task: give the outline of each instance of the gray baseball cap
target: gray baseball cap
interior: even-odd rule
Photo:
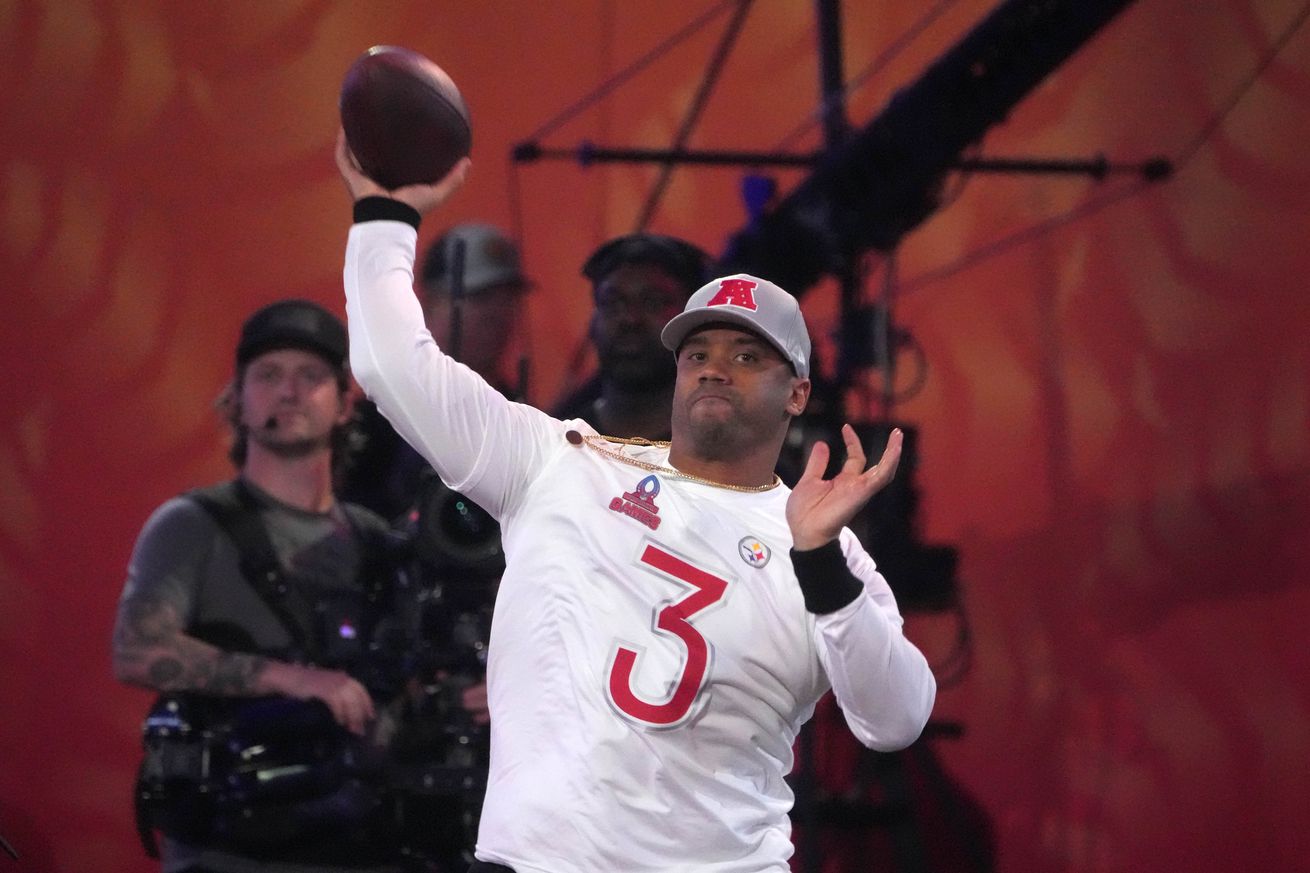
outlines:
[[[456,241],[464,242],[463,292],[473,295],[497,285],[528,285],[522,272],[518,247],[506,234],[492,225],[480,223],[466,223],[452,227],[433,243],[425,256],[420,273],[420,280],[425,283],[436,282],[448,289],[452,287]]]
[[[725,323],[745,328],[759,335],[774,345],[791,364],[797,376],[808,379],[811,342],[797,299],[775,284],[747,274],[736,274],[712,280],[703,286],[690,297],[682,313],[672,318],[661,331],[661,341],[666,348],[676,352],[688,334],[698,327],[713,323]]]

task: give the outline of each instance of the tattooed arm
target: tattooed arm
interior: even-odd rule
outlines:
[[[371,697],[361,684],[343,672],[290,663],[258,655],[225,650],[186,633],[201,583],[220,584],[225,580],[204,580],[204,574],[214,571],[210,562],[217,538],[223,536],[205,512],[189,500],[173,500],[161,507],[148,522],[135,547],[113,632],[112,653],[114,675],[120,681],[165,692],[188,691],[218,696],[257,696],[277,694],[303,699],[322,699],[342,726],[361,734],[375,714]],[[232,565],[226,572],[240,572]]]
[[[178,602],[164,593],[126,595],[121,601],[113,636],[113,661],[115,676],[121,681],[163,691],[190,691],[223,696],[252,696],[273,692],[259,681],[270,661],[258,655],[225,651],[185,633]]]

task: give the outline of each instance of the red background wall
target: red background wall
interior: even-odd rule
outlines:
[[[974,656],[969,672],[941,692],[937,714],[964,723],[965,737],[939,745],[945,764],[993,817],[1003,871],[1310,869],[1303,819],[1310,802],[1310,651],[1302,637],[1310,606],[1310,304],[1308,298],[1310,30],[1296,30],[1255,83],[1242,87],[1304,11],[1297,0],[1138,0],[987,136],[982,154],[1139,160],[1162,153],[1180,161],[1174,179],[1142,191],[1123,180],[1005,176],[950,180],[950,202],[902,243],[899,319],[926,348],[929,382],[896,415],[920,427],[924,538],[958,546]],[[492,3],[253,0],[203,4],[113,0],[3,0],[0,5],[0,263],[5,318],[0,318],[0,830],[26,857],[0,870],[145,870],[128,806],[145,693],[118,686],[109,675],[108,636],[131,542],[151,508],[177,491],[227,475],[223,430],[209,404],[227,379],[237,326],[255,306],[284,295],[310,296],[341,312],[340,265],[349,208],[331,162],[338,81],[350,61],[371,43],[403,43],[431,55],[458,80],[474,116],[476,165],[470,183],[423,238],[458,219],[487,219],[522,231],[527,265],[539,281],[520,340],[534,364],[530,398],[548,405],[579,371],[588,296],[576,268],[598,241],[630,229],[656,171],[547,162],[513,169],[507,150],[711,4],[652,4],[621,0]],[[812,112],[818,91],[812,4],[760,0],[691,144],[703,148],[771,149]],[[543,140],[548,144],[665,145],[673,136],[723,24],[716,23]],[[737,169],[680,169],[652,226],[717,250],[744,220]],[[851,98],[850,117],[862,123],[992,8],[990,0],[958,0]],[[926,4],[873,0],[843,5],[847,74],[864,69],[924,15]],[[916,616],[908,628],[935,660],[946,656],[955,628],[948,617]],[[818,288],[805,297],[818,336],[831,329],[832,289]]]

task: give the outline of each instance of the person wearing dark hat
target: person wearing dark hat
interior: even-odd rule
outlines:
[[[377,548],[386,525],[378,515],[336,499],[332,472],[346,438],[351,415],[346,329],[336,316],[309,300],[281,300],[256,311],[243,325],[236,349],[234,379],[219,403],[234,432],[231,456],[238,469],[235,479],[170,499],[152,513],[134,545],[113,631],[112,664],[117,680],[161,693],[146,722],[146,735],[161,742],[148,748],[138,792],[139,829],[148,852],[157,848],[154,830],[162,832],[162,871],[395,871],[394,846],[380,845],[372,831],[370,802],[358,799],[348,812],[339,803],[327,821],[314,820],[302,810],[337,803],[343,786],[327,788],[297,808],[295,792],[267,810],[256,799],[229,792],[239,773],[219,771],[230,746],[202,744],[201,733],[222,739],[235,722],[256,712],[276,732],[279,718],[291,718],[302,754],[359,737],[367,744],[378,713],[371,688],[355,677],[386,580]],[[247,796],[291,772],[313,772],[314,760],[264,761],[276,746],[255,741],[243,749]]]
[[[661,234],[637,233],[612,239],[596,249],[583,265],[582,273],[592,284],[593,311],[587,336],[596,351],[597,369],[594,376],[555,406],[551,413],[562,419],[583,418],[603,433],[660,440],[669,438],[669,420],[676,370],[659,337],[661,327],[682,308],[689,296],[708,279],[711,259],[704,251],[685,241]]]

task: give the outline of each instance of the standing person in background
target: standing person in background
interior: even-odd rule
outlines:
[[[450,228],[430,246],[422,262],[417,285],[424,309],[424,321],[436,341],[451,349],[451,356],[475,371],[511,399],[521,399],[526,390],[525,360],[514,360],[512,373],[506,374],[507,354],[524,305],[523,297],[535,284],[523,273],[519,248],[503,231],[486,223],[464,223]],[[457,273],[460,247],[463,251],[463,273]]]
[[[822,479],[830,449],[818,443],[794,490],[782,485],[773,472],[790,419],[802,413],[809,395],[809,338],[796,299],[768,281],[741,274],[714,280],[700,288],[660,334],[677,363],[669,444],[606,440],[583,420],[561,421],[509,400],[443,353],[427,332],[410,284],[419,222],[461,185],[471,163],[463,160],[440,184],[387,191],[362,174],[340,135],[336,162],[355,206],[343,268],[353,361],[361,385],[443,478],[487,508],[504,526],[506,567],[497,597],[488,671],[492,732],[492,765],[473,870],[522,873],[784,873],[788,870],[790,790],[785,783],[796,733],[826,689],[833,687],[852,731],[869,747],[891,751],[917,739],[935,699],[935,681],[922,654],[906,639],[891,590],[845,524],[896,472],[902,436],[894,430],[879,462],[869,469],[853,428],[843,428],[846,458],[834,479]]]
[[[283,300],[260,309],[243,324],[235,355],[236,374],[221,403],[235,435],[231,455],[239,471],[233,480],[171,499],[150,516],[133,550],[113,632],[112,657],[116,679],[164,694],[147,721],[147,731],[163,729],[163,743],[142,767],[150,790],[138,794],[138,815],[145,800],[156,805],[138,824],[149,851],[155,826],[163,829],[162,873],[397,871],[395,848],[375,832],[377,805],[357,783],[291,794],[269,808],[237,802],[215,808],[180,786],[239,774],[222,770],[221,749],[200,750],[200,731],[230,729],[242,717],[270,737],[289,732],[297,737],[296,760],[266,761],[260,755],[278,753],[255,738],[246,768],[264,763],[263,774],[278,774],[278,763],[304,767],[309,777],[323,777],[340,763],[318,753],[347,745],[348,735],[370,737],[378,714],[370,688],[363,683],[371,628],[391,582],[379,549],[386,523],[362,507],[344,504],[333,491],[333,472],[343,459],[351,421],[346,329],[335,316],[311,301]],[[203,769],[191,758],[213,752]]]
[[[427,249],[414,287],[422,304],[425,325],[439,345],[511,399],[520,399],[526,390],[527,360],[506,361],[524,302],[523,297],[534,285],[522,271],[520,249],[505,233],[490,224],[475,222],[456,225],[441,235]],[[395,521],[414,508],[429,472],[427,464],[392,428],[369,400],[358,403],[363,446],[343,481],[341,495]],[[462,246],[463,272],[455,271]],[[512,367],[512,375],[506,376],[506,367]]]
[[[359,419],[366,439],[344,482],[342,494],[386,516],[407,544],[408,572],[423,593],[422,620],[428,676],[414,702],[412,723],[429,726],[403,747],[440,779],[407,804],[417,817],[431,813],[448,827],[430,835],[438,848],[459,844],[470,856],[486,775],[488,732],[486,724],[485,663],[492,603],[502,567],[499,525],[474,502],[449,489],[428,464],[394,429],[369,400],[359,402]],[[423,323],[436,342],[452,350],[450,354],[506,396],[516,399],[525,387],[526,359],[512,366],[513,377],[506,377],[508,351],[531,282],[523,273],[519,249],[509,237],[492,225],[476,222],[452,226],[428,247],[414,289],[422,305]]]
[[[704,251],[682,240],[657,234],[639,233],[616,238],[600,246],[586,261],[581,272],[592,284],[593,313],[589,323],[588,338],[596,350],[597,374],[554,407],[551,413],[562,419],[583,418],[602,433],[667,440],[676,369],[658,334],[665,323],[680,311],[691,294],[709,279],[711,259]]]

